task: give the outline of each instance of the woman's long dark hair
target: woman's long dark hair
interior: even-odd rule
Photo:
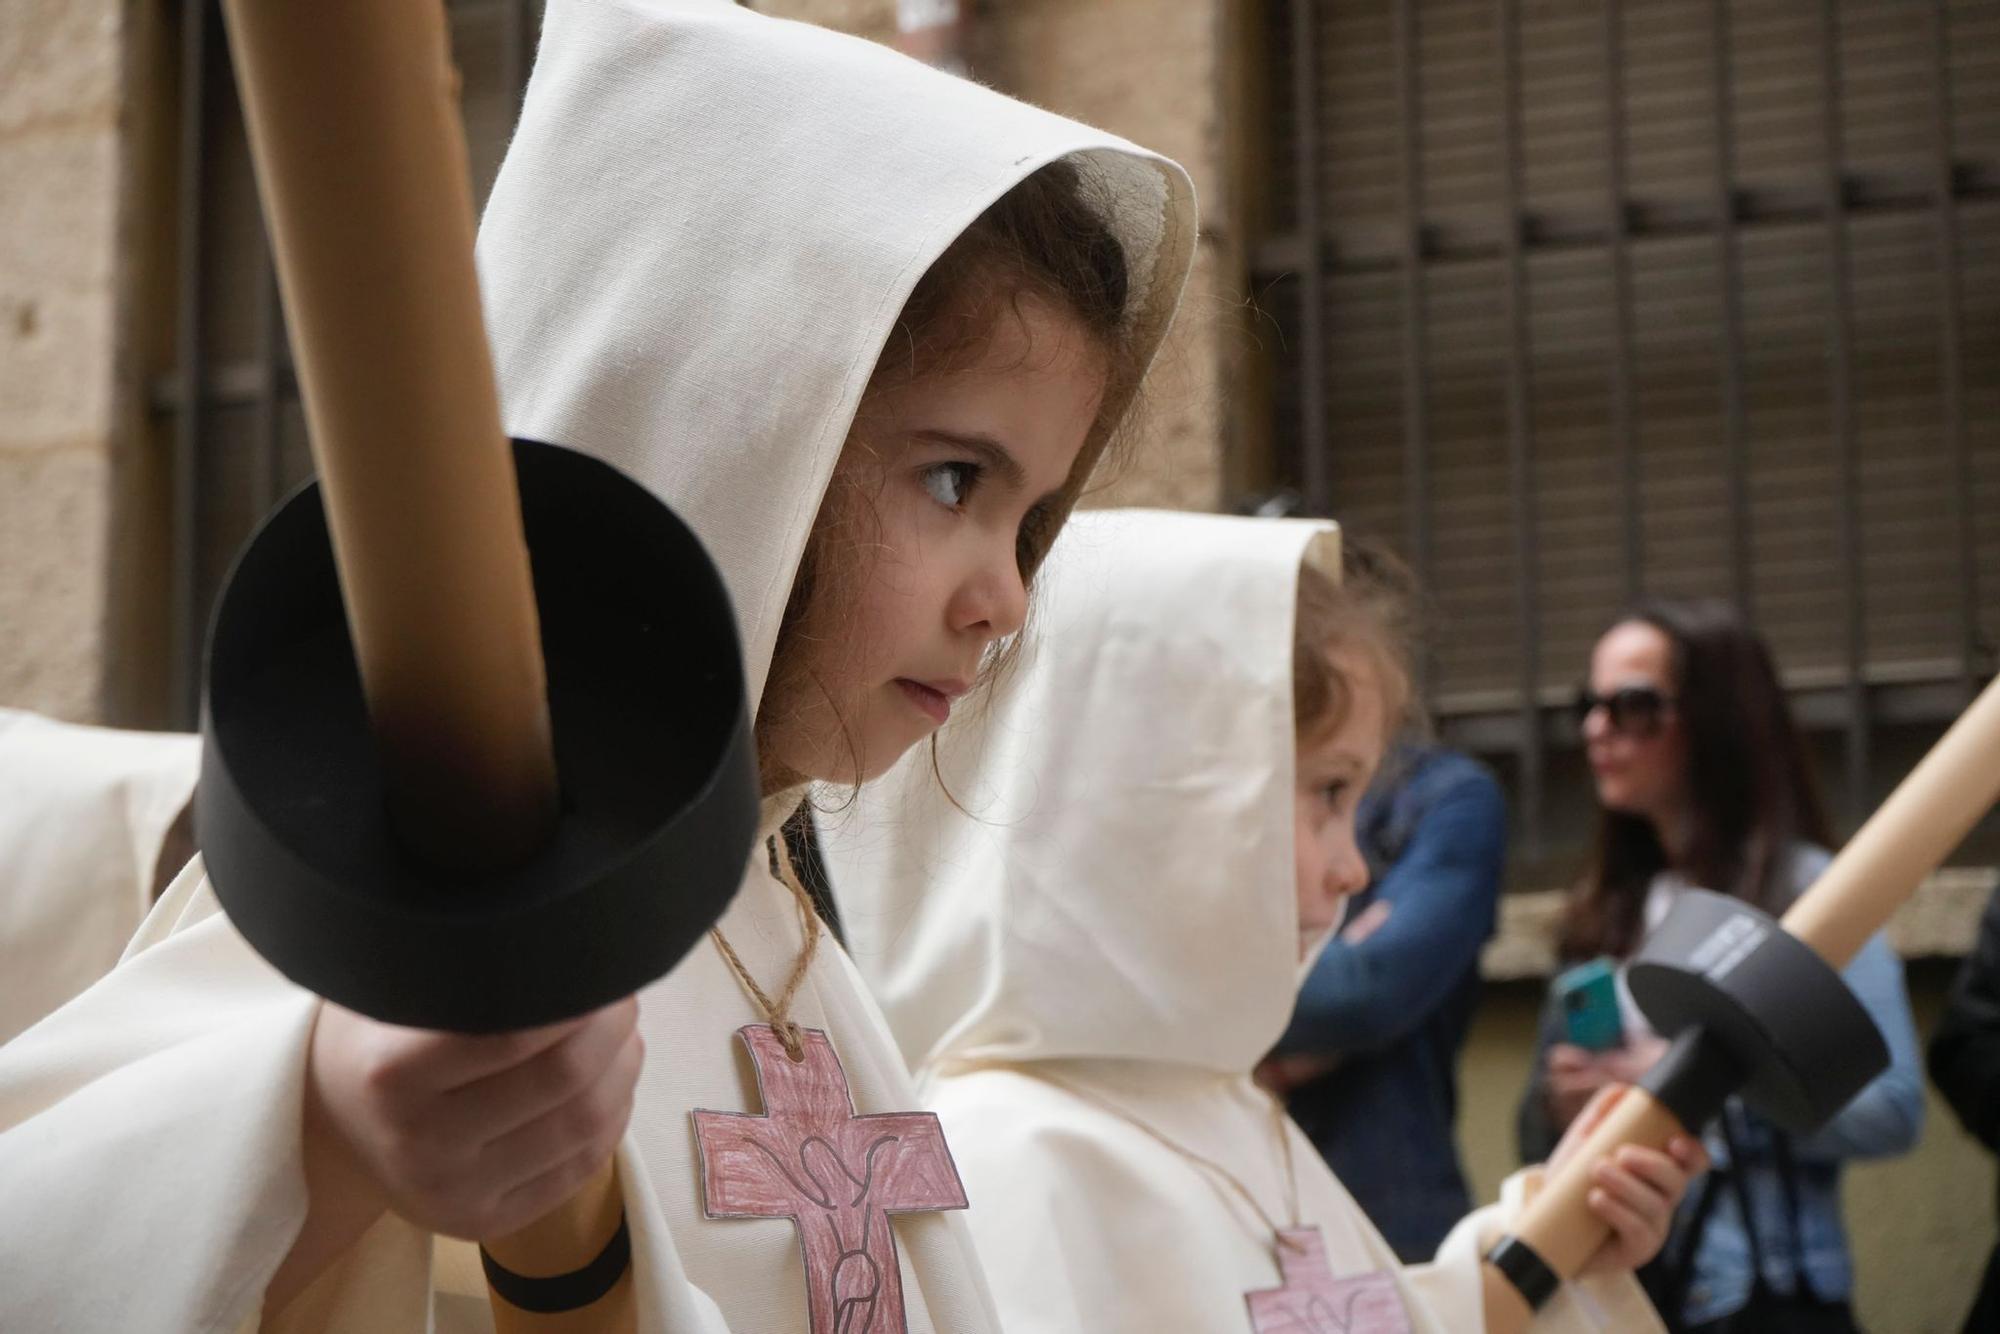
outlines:
[[[1829,846],[1830,833],[1811,768],[1767,647],[1730,604],[1719,600],[1650,600],[1634,607],[1612,623],[1642,622],[1663,632],[1672,645],[1673,696],[1686,739],[1690,821],[1685,856],[1676,868],[1694,885],[1742,898],[1776,914],[1784,911],[1792,888],[1783,876],[1789,847],[1800,840]],[[1602,810],[1594,856],[1565,910],[1558,941],[1563,958],[1626,957],[1639,945],[1646,890],[1668,861],[1651,822],[1640,815]]]

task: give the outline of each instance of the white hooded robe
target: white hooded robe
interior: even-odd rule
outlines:
[[[1129,262],[1132,339],[1148,360],[1177,302],[1195,236],[1190,186],[1180,169],[1138,148],[862,41],[711,0],[552,0],[520,121],[480,228],[481,277],[509,432],[605,457],[667,500],[697,531],[722,569],[738,614],[751,699],[759,697],[800,555],[869,374],[913,285],[968,223],[1025,176],[1051,160],[1075,161],[1100,191]],[[278,975],[232,930],[196,864],[172,886],[120,968],[0,1054],[0,1329],[143,1332],[258,1328],[263,1292],[306,1215],[300,1134],[302,1083],[316,999]],[[707,942],[639,997],[647,1058],[619,1163],[632,1235],[641,1329],[666,1334],[801,1334],[807,1327],[804,1269],[788,1219],[710,1220],[703,1213],[690,1110],[762,1111],[736,1030],[763,1017]],[[467,1244],[442,1243],[389,1215],[268,1328],[352,1332],[488,1329],[486,1298]],[[918,1102],[899,1053],[859,979],[839,949],[822,947],[790,1014],[831,1036],[859,1112],[912,1110]],[[962,1213],[916,1213],[894,1219],[912,1334],[980,1334],[995,1327]],[[802,944],[791,895],[769,877],[759,848],[721,925],[751,974],[775,990]],[[767,803],[766,831],[786,812]]]
[[[1300,974],[1294,879],[1293,621],[1299,565],[1331,524],[1116,510],[1075,516],[1045,563],[1020,657],[995,685],[991,703],[941,732],[937,757],[918,753],[820,821],[823,852],[851,949],[955,1148],[972,1206],[969,1217],[1008,1334],[1249,1331],[1246,1293],[1281,1285],[1273,1229],[1220,1178],[1156,1137],[1224,1167],[1278,1226],[1290,1225],[1285,1161],[1270,1101],[1249,1076],[1286,1027]],[[1283,1120],[1302,1223],[1321,1229],[1335,1277],[1392,1273],[1413,1331],[1464,1334],[1480,1329],[1479,1253],[1500,1231],[1502,1209],[1477,1213],[1451,1235],[1433,1264],[1405,1268],[1290,1119]],[[1636,1282],[1624,1276],[1567,1285],[1537,1319],[1538,1331],[1646,1331],[1660,1328]]]
[[[20,710],[0,709],[0,1043],[6,1042],[85,989],[112,968],[150,907],[169,830],[188,807],[199,765],[199,738],[184,734],[138,732],[65,723]]]

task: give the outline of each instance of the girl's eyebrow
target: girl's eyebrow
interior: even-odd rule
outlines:
[[[978,456],[980,462],[1011,490],[1019,491],[1027,485],[1026,471],[1002,443],[989,436],[927,427],[914,432],[916,438],[961,448]]]
[[[1359,775],[1366,767],[1365,760],[1354,752],[1343,749],[1324,755],[1320,771],[1328,778],[1342,778],[1351,779]]]

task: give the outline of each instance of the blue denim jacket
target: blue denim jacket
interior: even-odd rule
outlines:
[[[1454,1137],[1457,1060],[1478,992],[1478,951],[1492,933],[1505,859],[1506,810],[1499,786],[1483,766],[1442,747],[1399,746],[1357,813],[1357,832],[1374,880],[1350,911],[1380,900],[1392,906],[1385,924],[1358,944],[1332,940],[1309,973],[1280,1050],[1339,1056],[1342,1062],[1332,1073],[1295,1091],[1289,1102],[1294,1117],[1400,1256],[1412,1262],[1430,1259],[1446,1233],[1471,1207]]]
[[[1703,1141],[1718,1169],[1732,1169],[1748,1198],[1767,1289],[1784,1296],[1798,1293],[1801,1263],[1806,1290],[1823,1301],[1850,1299],[1854,1275],[1842,1218],[1839,1183],[1845,1159],[1893,1156],[1913,1148],[1921,1131],[1924,1105],[1920,1056],[1901,961],[1881,934],[1869,941],[1842,974],[1884,1036],[1892,1063],[1817,1134],[1789,1142],[1796,1178],[1796,1224],[1780,1170],[1775,1126],[1733,1098],[1724,1112],[1744,1162],[1733,1163],[1720,1126],[1711,1128]],[[1665,1253],[1679,1251],[1705,1189],[1717,1191],[1694,1256],[1681,1317],[1689,1326],[1719,1319],[1745,1307],[1752,1293],[1752,1246],[1736,1192],[1716,1177],[1690,1188]],[[1546,1115],[1542,1077],[1546,1049],[1562,1035],[1560,1010],[1544,1009],[1531,1081],[1520,1116],[1520,1150],[1528,1162],[1545,1157],[1557,1136]],[[1809,887],[1830,860],[1824,849],[1800,847],[1792,860],[1793,893]]]

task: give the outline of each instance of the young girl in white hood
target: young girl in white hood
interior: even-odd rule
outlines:
[[[807,780],[866,781],[931,732],[1025,615],[1025,584],[1121,420],[1178,298],[1195,232],[1189,186],[1180,169],[1140,149],[862,42],[712,0],[551,0],[524,109],[481,228],[480,263],[508,430],[611,460],[666,500],[697,530],[724,572],[738,615],[765,783],[766,837],[797,807]],[[507,1235],[556,1205],[616,1153],[639,1329],[686,1334],[980,1333],[997,1327],[965,1225],[958,1179],[903,1065],[858,976],[760,847],[714,937],[633,1001],[536,1032],[477,1038],[394,1029],[322,1003],[266,966],[222,914],[197,862],[181,875],[109,977],[0,1052],[0,1329],[86,1331],[486,1329],[489,1297],[472,1240]],[[799,1143],[789,1195],[755,1162],[803,1070],[818,1101],[897,1120],[895,1143],[837,1163],[874,1193],[835,1200],[817,1187],[825,1141]]]
[[[1040,577],[1036,624],[987,701],[850,803],[820,816],[824,854],[851,948],[954,1145],[974,1209],[969,1216],[1009,1334],[1148,1331],[1475,1331],[1482,1328],[1479,1255],[1535,1178],[1512,1181],[1505,1204],[1467,1218],[1430,1265],[1399,1269],[1395,1254],[1250,1072],[1285,1028],[1302,968],[1368,875],[1353,839],[1353,812],[1403,709],[1406,675],[1390,628],[1365,597],[1338,585],[1337,534],[1326,524],[1123,511],[1074,518]],[[1615,1232],[1589,1278],[1566,1286],[1541,1312],[1534,1329],[1632,1331],[1659,1327],[1629,1270],[1655,1252],[1700,1152],[1689,1140],[1670,1155],[1632,1149],[1601,1172],[1592,1205]]]

